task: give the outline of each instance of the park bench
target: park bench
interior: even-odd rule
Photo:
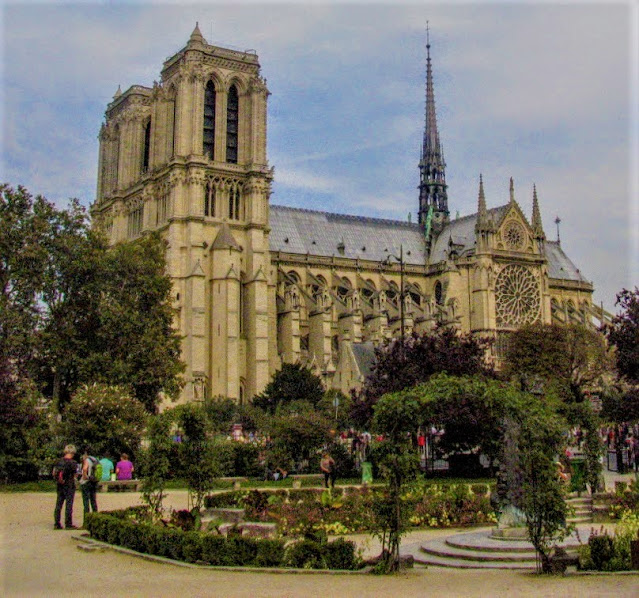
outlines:
[[[108,492],[112,491],[117,492],[134,491],[136,492],[140,490],[142,484],[142,480],[134,479],[129,480],[116,480],[102,481],[98,483],[98,491],[104,492]]]

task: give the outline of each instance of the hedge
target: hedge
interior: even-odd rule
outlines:
[[[340,539],[330,543],[317,542],[306,540],[292,544],[285,550],[285,540],[255,538],[236,536],[227,538],[196,531],[186,532],[179,528],[159,526],[127,519],[127,509],[118,511],[90,513],[86,515],[85,526],[92,538],[140,552],[193,563],[221,566],[322,568],[327,569],[357,569],[361,564],[356,554],[354,543]]]

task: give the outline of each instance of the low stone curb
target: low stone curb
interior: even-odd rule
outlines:
[[[84,550],[110,550],[131,556],[154,562],[188,568],[221,571],[249,572],[256,573],[301,574],[354,575],[369,574],[373,568],[369,566],[354,571],[350,570],[306,569],[283,568],[226,566],[204,565],[200,565],[172,559],[165,557],[143,553],[119,546],[96,540],[92,538],[87,534],[83,534],[79,536],[72,536],[72,539],[78,542],[78,548]]]

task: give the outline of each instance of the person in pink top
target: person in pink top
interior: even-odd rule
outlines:
[[[128,460],[128,456],[125,452],[121,456],[121,460],[117,463],[116,468],[116,476],[117,480],[128,480],[132,479],[132,475],[134,470],[134,465]]]

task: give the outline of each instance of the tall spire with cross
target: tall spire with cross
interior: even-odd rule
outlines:
[[[427,40],[426,89],[425,126],[421,156],[419,164],[420,175],[419,194],[419,222],[425,225],[431,208],[435,227],[442,225],[449,215],[447,196],[447,187],[445,179],[445,161],[437,127],[431,60],[428,21],[427,24]]]

